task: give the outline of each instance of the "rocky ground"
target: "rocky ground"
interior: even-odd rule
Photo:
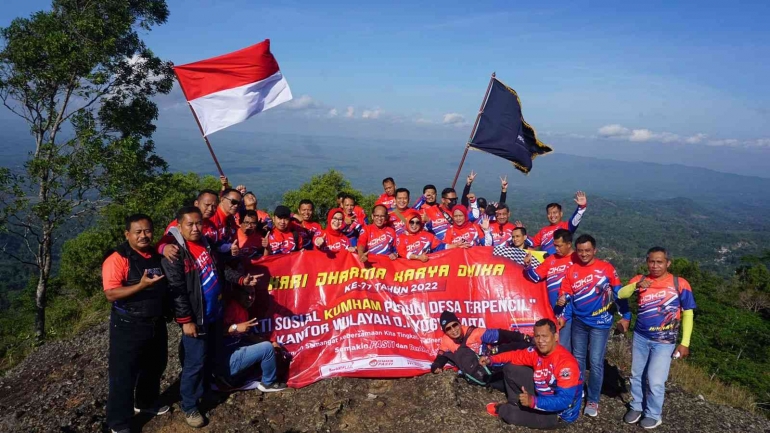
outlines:
[[[527,429],[507,426],[485,413],[486,402],[503,400],[503,394],[471,386],[446,371],[440,375],[428,374],[418,378],[393,380],[338,379],[323,381],[302,389],[264,395],[258,391],[216,395],[207,401],[205,411],[210,423],[201,432],[372,432],[391,433],[424,432],[527,431]],[[44,345],[0,380],[0,432],[105,432],[105,405],[107,390],[107,323],[69,340]],[[709,403],[672,385],[667,391],[663,425],[656,431],[667,432],[770,432],[770,421],[764,417]],[[178,377],[180,369],[177,359],[178,329],[172,325],[170,331],[169,367],[164,378],[165,399],[173,408],[172,413],[154,418],[135,416],[134,430],[146,432],[172,432],[195,431],[186,425],[178,405]],[[608,385],[607,395],[603,395],[598,419],[582,418],[563,431],[578,432],[621,432],[641,431],[640,427],[625,425],[620,421],[626,409],[627,395]]]

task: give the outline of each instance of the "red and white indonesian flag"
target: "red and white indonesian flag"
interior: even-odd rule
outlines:
[[[241,122],[260,112],[267,110],[292,99],[292,95],[287,82],[280,71],[278,64],[270,51],[270,41],[267,39],[262,42],[234,52],[205,60],[174,67],[175,72],[187,100],[198,117],[204,136]]]

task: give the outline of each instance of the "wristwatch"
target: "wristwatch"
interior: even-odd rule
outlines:
[[[237,329],[237,324],[234,324],[230,326],[229,330],[232,334],[232,332],[236,332],[238,328]]]

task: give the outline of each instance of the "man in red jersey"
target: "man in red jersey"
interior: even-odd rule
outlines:
[[[386,177],[382,182],[384,193],[376,200],[375,204],[382,204],[387,207],[389,212],[394,210],[396,205],[396,185],[394,179],[391,177]]]
[[[269,233],[263,242],[266,248],[266,255],[283,254],[288,254],[295,251],[312,248],[311,239],[306,232],[297,224],[291,222],[291,212],[289,208],[280,204],[275,210],[273,219],[274,227]]]
[[[562,221],[563,214],[561,205],[557,203],[551,203],[546,206],[548,220],[550,224],[542,228],[532,239],[532,243],[534,247],[538,247],[541,251],[545,251],[552,255],[555,251],[553,245],[553,232],[558,229],[566,229],[573,233],[577,230],[587,205],[586,193],[578,191],[575,196],[574,202],[578,205],[575,211],[568,221]]]
[[[360,261],[367,262],[369,254],[380,255],[386,255],[392,260],[397,259],[396,248],[396,234],[392,227],[387,225],[388,219],[388,213],[385,205],[375,205],[371,212],[373,222],[362,229],[358,239],[357,248]]]
[[[237,227],[235,216],[238,212],[239,207],[242,205],[242,196],[240,192],[232,188],[228,188],[224,190],[215,214],[211,218],[211,222],[216,226],[218,238],[217,251],[224,253],[230,251],[232,244],[236,237]]]
[[[423,220],[426,224],[426,230],[434,234],[438,239],[443,240],[446,234],[447,229],[452,225],[452,209],[457,203],[458,198],[454,188],[445,188],[442,192],[442,199],[440,205],[430,207],[423,210]]]
[[[571,307],[566,304],[566,308],[556,307],[562,282],[567,270],[577,259],[572,248],[572,233],[567,230],[559,229],[554,232],[553,241],[556,253],[547,257],[544,262],[537,266],[533,266],[532,255],[528,253],[525,259],[525,276],[533,282],[539,282],[545,280],[550,304],[554,312],[559,311],[558,320],[560,328],[559,333],[559,343],[571,352],[572,348],[571,341],[571,326],[572,322]]]
[[[409,208],[410,194],[409,190],[405,188],[400,188],[396,190],[395,199],[395,208],[389,214],[389,224],[395,231],[398,236],[406,232],[406,218],[404,214]],[[383,204],[382,202],[377,204]]]
[[[575,357],[559,344],[555,324],[549,319],[541,319],[534,324],[534,338],[535,346],[527,349],[501,353],[490,357],[481,357],[480,362],[484,366],[493,363],[507,363],[503,368],[508,402],[500,404],[493,403],[487,404],[487,412],[494,416],[499,416],[505,423],[539,429],[555,428],[561,420],[567,423],[571,423],[578,419],[583,391],[582,375]]]
[[[315,208],[313,202],[308,199],[302,199],[299,204],[297,215],[299,219],[301,227],[307,231],[311,238],[320,234],[323,230],[319,223],[313,221]]]
[[[590,356],[590,373],[587,389],[587,403],[584,411],[585,415],[593,417],[598,416],[598,406],[604,371],[604,359],[607,344],[613,324],[613,315],[611,311],[613,299],[617,299],[621,284],[614,267],[608,262],[595,258],[596,250],[596,241],[592,236],[585,234],[577,238],[575,245],[577,261],[567,269],[559,291],[566,297],[557,301],[557,305],[562,305],[565,299],[569,302],[572,309],[572,344],[573,352],[583,372],[586,368],[587,355]],[[622,317],[617,326],[623,333],[628,330],[631,316],[626,299],[615,301]]]
[[[209,244],[214,245],[218,243],[218,236],[216,227],[210,218],[215,215],[219,199],[218,193],[214,190],[206,189],[200,192],[194,202],[194,206],[200,210],[203,217],[202,233]],[[176,261],[179,257],[179,249],[173,242],[173,236],[167,234],[172,227],[178,227],[178,222],[174,218],[168,225],[162,237],[157,246],[158,252],[171,261]]]
[[[253,210],[247,210],[241,220],[241,224],[237,233],[237,237],[233,245],[234,256],[240,257],[247,269],[254,262],[264,255],[263,238],[262,233],[257,228],[259,221],[257,213]]]
[[[364,209],[358,206],[354,197],[344,192],[339,192],[337,198],[338,207],[343,209],[345,212],[345,222],[349,225],[355,222],[363,226],[369,223]]]
[[[490,223],[490,227],[492,238],[492,246],[506,245],[507,246],[514,246],[513,239],[513,230],[518,226],[508,221],[511,214],[509,208],[505,203],[499,203],[495,211],[495,221]]]

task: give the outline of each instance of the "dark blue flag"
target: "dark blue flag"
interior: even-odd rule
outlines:
[[[532,167],[532,161],[536,156],[551,152],[552,148],[538,140],[534,129],[523,119],[520,101],[516,92],[495,78],[492,78],[492,84],[487,98],[482,110],[476,130],[469,144],[472,148],[490,153],[511,161],[518,170],[528,174]]]

